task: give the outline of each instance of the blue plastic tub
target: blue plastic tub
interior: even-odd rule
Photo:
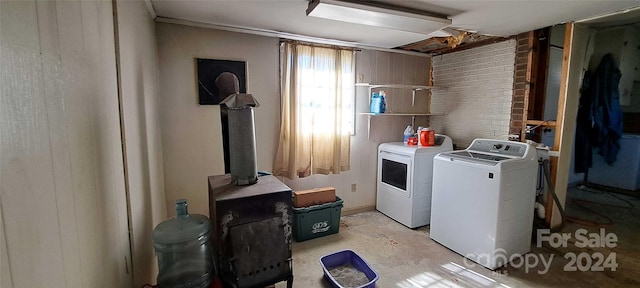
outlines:
[[[321,257],[320,260],[325,276],[333,287],[343,288],[329,272],[330,269],[340,266],[350,264],[355,268],[365,274],[370,282],[357,287],[358,288],[364,288],[375,287],[375,283],[378,279],[378,275],[368,264],[368,263],[352,250],[344,250]]]

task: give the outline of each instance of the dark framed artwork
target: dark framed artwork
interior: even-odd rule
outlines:
[[[228,95],[221,96],[215,82],[216,78],[223,72],[230,72],[236,75],[239,81],[239,93],[246,93],[246,61],[241,61],[209,59],[196,58],[197,70],[199,105],[217,105]]]

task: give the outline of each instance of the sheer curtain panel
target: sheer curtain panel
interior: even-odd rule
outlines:
[[[290,178],[305,177],[315,174],[336,174],[349,169],[350,153],[350,137],[354,128],[355,58],[354,50],[313,46],[303,44],[282,42],[281,47],[281,128],[278,149],[274,165],[274,174]]]

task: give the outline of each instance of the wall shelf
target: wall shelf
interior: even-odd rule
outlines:
[[[412,127],[415,127],[415,117],[418,116],[437,116],[442,115],[444,114],[426,113],[374,113],[362,112],[364,113],[359,113],[359,115],[367,116],[368,117],[367,126],[368,140],[370,136],[371,118],[372,117],[383,117],[404,116],[411,116],[412,118],[411,123]]]
[[[412,107],[415,102],[415,92],[420,91],[434,89],[434,86],[421,85],[399,84],[381,84],[361,83],[355,83],[356,87],[366,87],[370,90],[368,92],[369,98],[372,93],[372,89],[381,88],[390,88],[407,89],[411,89],[412,93]]]
[[[364,87],[368,88],[369,106],[371,102],[372,89],[385,88],[410,89],[412,92],[412,107],[415,103],[415,96],[417,91],[426,91],[437,87],[426,85],[396,84],[383,84],[361,83],[356,83],[355,86],[358,87]],[[433,116],[442,115],[444,114],[422,113],[358,113],[361,115],[366,115],[368,118],[367,131],[368,135],[368,139],[370,135],[371,121],[371,117],[381,117],[404,116],[411,116],[412,118],[411,123],[414,128],[415,126],[415,116]]]
[[[360,115],[377,116],[437,116],[442,115],[444,114],[426,113],[374,113],[362,112],[364,113],[359,113]]]
[[[420,85],[398,84],[381,84],[361,83],[356,83],[355,85],[359,87],[379,88],[392,88],[409,89],[416,90],[416,91],[432,89],[436,87],[432,86]]]

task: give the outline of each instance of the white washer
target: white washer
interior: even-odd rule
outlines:
[[[401,142],[385,143],[379,145],[378,151],[377,196],[376,209],[411,229],[429,224],[431,213],[431,194],[433,170],[433,157],[440,152],[453,150],[452,139],[444,135],[436,135],[436,146],[410,146]]]
[[[515,254],[523,255],[530,251],[534,208],[537,164],[535,147],[524,143],[484,139],[475,139],[467,150],[440,153],[434,159],[434,175],[430,237],[437,242],[462,255],[492,270],[507,263],[511,256]]]

